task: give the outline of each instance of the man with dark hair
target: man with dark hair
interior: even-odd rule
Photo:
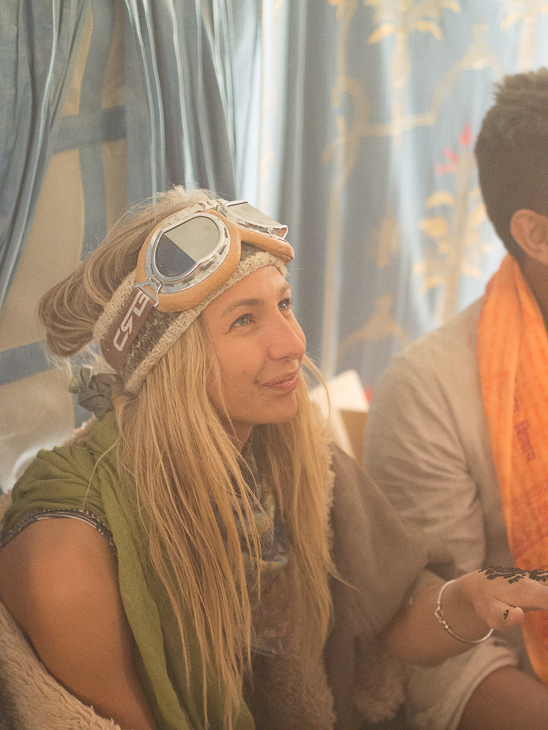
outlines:
[[[548,215],[548,69],[543,68],[538,71],[507,76],[497,88],[494,106],[486,113],[475,147],[481,189],[488,215],[498,235],[511,255],[521,264],[527,255],[512,229],[512,220],[517,211],[530,210],[542,215]]]
[[[475,147],[481,188],[487,213],[509,253],[488,285],[484,296],[443,326],[419,339],[391,362],[374,392],[366,428],[365,461],[368,471],[401,514],[449,544],[463,573],[487,565],[514,566],[525,569],[548,568],[548,243],[548,69],[506,77],[498,86],[494,105],[485,116]],[[539,678],[548,685],[548,618],[543,611],[528,614],[523,629],[527,652],[520,633],[515,633],[513,647],[494,637],[438,669],[409,669],[407,712],[413,726],[426,730],[548,728],[548,690],[534,678],[527,654]]]

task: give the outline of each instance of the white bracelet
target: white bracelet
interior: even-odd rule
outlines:
[[[462,643],[471,644],[478,644],[488,639],[493,633],[492,627],[485,636],[476,640],[471,640],[463,638],[455,633],[449,625],[444,617],[441,604],[442,596],[445,590],[450,584],[454,583],[456,579],[444,583],[439,592],[437,599],[437,605],[435,613],[435,616],[444,629],[454,638]]]

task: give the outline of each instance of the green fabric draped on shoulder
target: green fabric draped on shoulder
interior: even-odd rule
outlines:
[[[153,712],[158,730],[205,730],[201,661],[192,621],[186,620],[185,628],[191,654],[195,654],[195,661],[191,660],[191,678],[187,677],[182,659],[178,627],[166,593],[146,559],[146,539],[135,505],[123,496],[129,492],[120,488],[120,478],[116,466],[116,448],[117,430],[114,414],[110,412],[103,420],[94,422],[90,425],[86,448],[74,445],[55,448],[50,451],[41,451],[14,487],[11,506],[4,517],[3,534],[16,526],[28,513],[37,509],[75,509],[90,512],[111,531],[117,552],[120,589],[125,610],[137,645],[135,659],[136,669]],[[209,726],[223,727],[223,693],[211,676],[208,680],[207,703]],[[242,698],[240,712],[234,726],[236,730],[252,730],[255,726],[249,711]]]

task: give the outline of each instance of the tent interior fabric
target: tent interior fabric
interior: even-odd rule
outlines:
[[[175,184],[205,187],[226,198],[244,198],[289,226],[289,239],[297,254],[289,270],[297,313],[307,336],[310,352],[328,379],[351,368],[372,388],[394,353],[477,298],[504,253],[484,213],[472,149],[481,121],[493,98],[493,84],[505,74],[537,68],[548,63],[548,13],[546,3],[505,0],[429,0],[394,1],[304,0],[165,0],[21,0],[0,6],[0,300],[0,488],[7,492],[35,450],[63,441],[87,416],[67,392],[68,375],[46,356],[35,312],[38,298],[99,244],[107,229],[128,206]]]

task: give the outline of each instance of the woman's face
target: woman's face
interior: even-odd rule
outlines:
[[[291,311],[290,286],[274,266],[267,266],[256,270],[217,297],[205,310],[202,316],[220,366],[220,383],[211,388],[209,395],[222,420],[228,415],[230,432],[234,432],[241,446],[247,441],[255,424],[282,423],[295,415],[297,408],[296,389],[300,375],[300,365],[305,352],[306,340],[303,332]]]

